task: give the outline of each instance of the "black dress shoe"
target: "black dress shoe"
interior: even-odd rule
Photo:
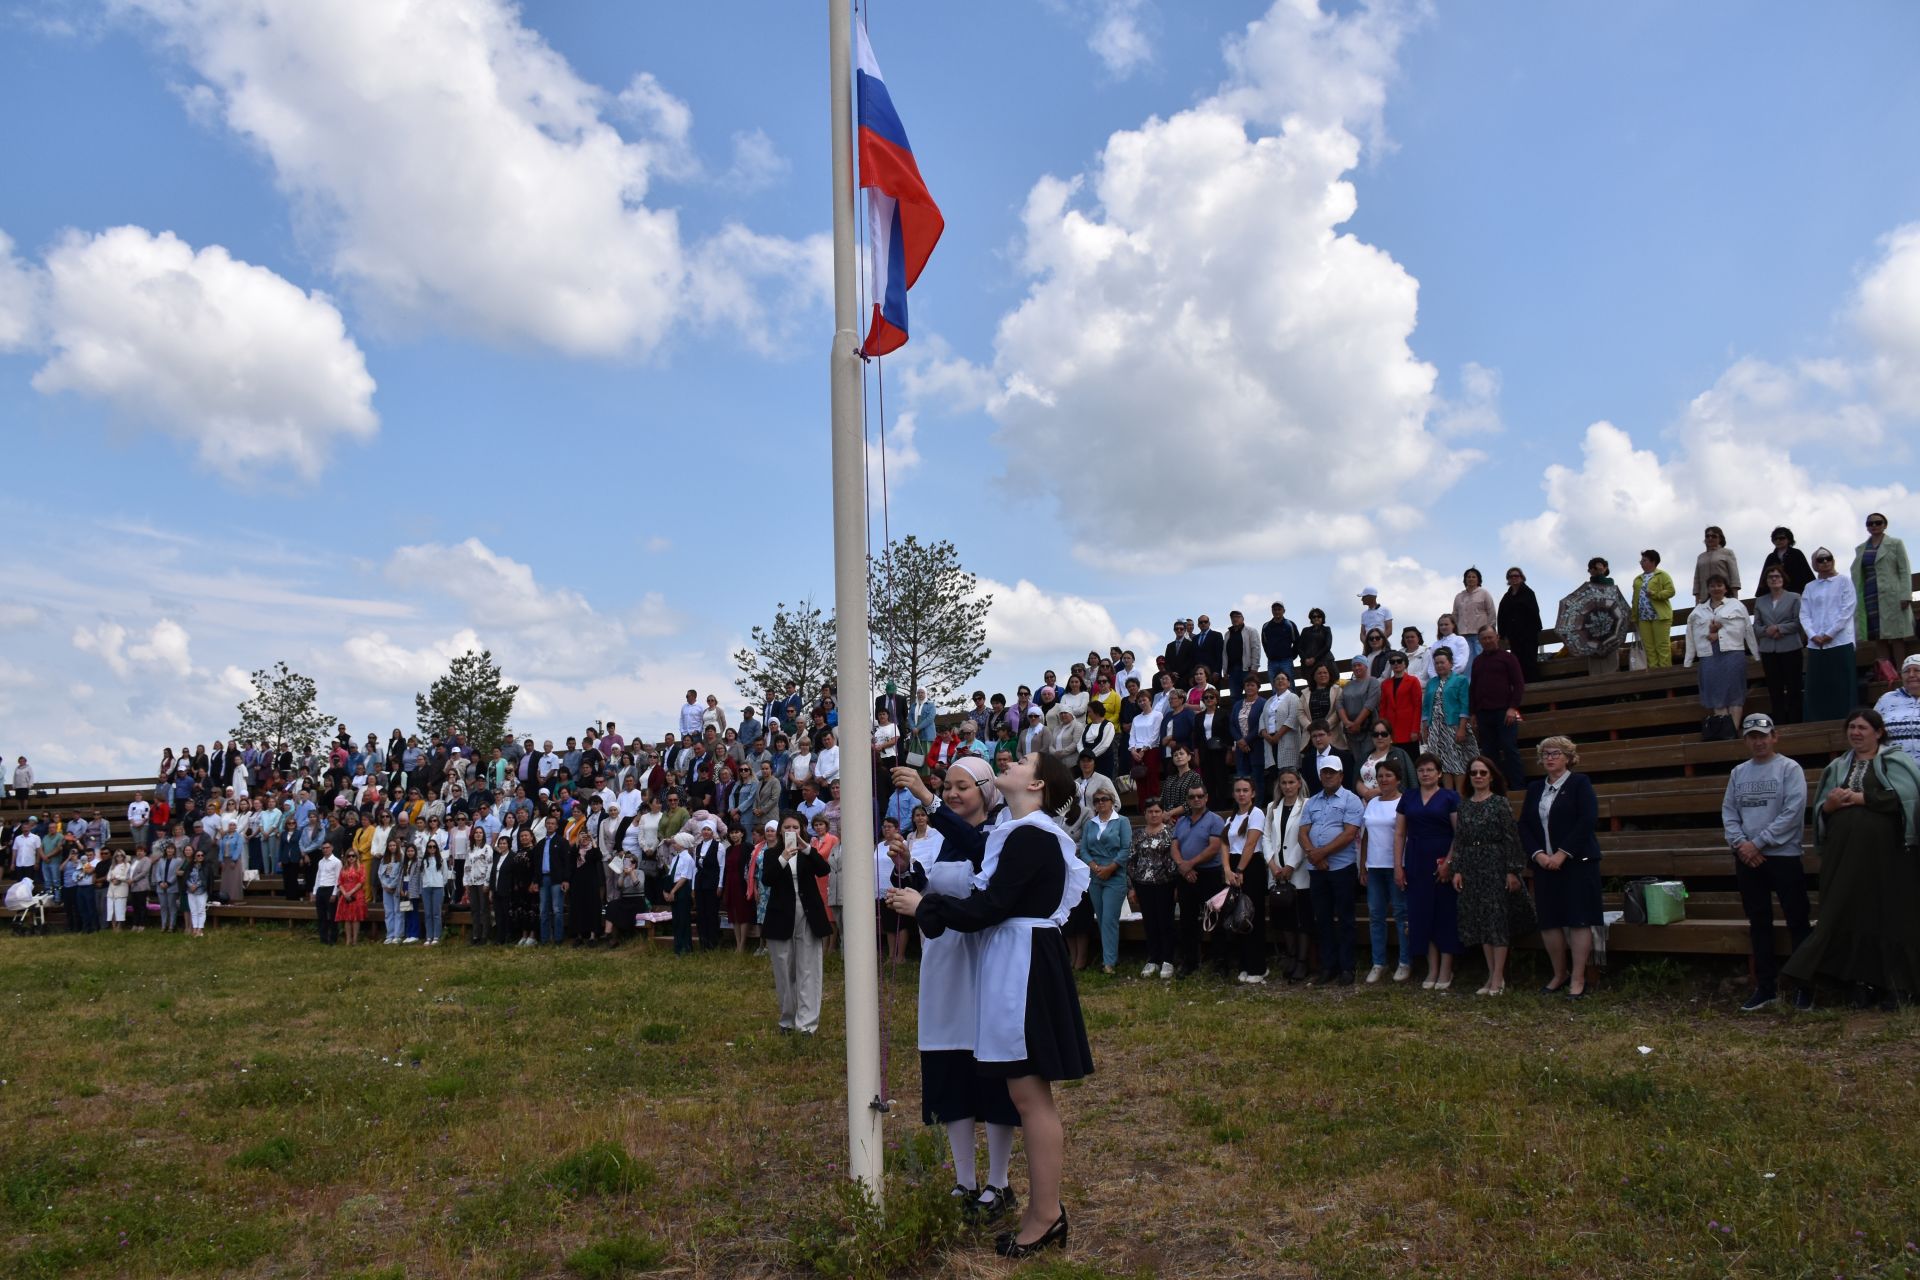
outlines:
[[[978,1193],[971,1196],[963,1205],[963,1213],[969,1220],[984,1225],[997,1221],[1017,1206],[1017,1200],[1011,1192],[1010,1187],[996,1187],[987,1185]],[[993,1199],[983,1199],[990,1192]]]
[[[1003,1233],[996,1238],[996,1254],[1012,1259],[1024,1259],[1050,1248],[1064,1248],[1068,1239],[1068,1221],[1064,1205],[1058,1218],[1041,1237],[1031,1243],[1023,1244],[1018,1242],[1018,1231]]]

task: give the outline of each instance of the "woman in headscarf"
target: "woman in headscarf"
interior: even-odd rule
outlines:
[[[1920,933],[1913,926],[1920,909],[1920,767],[1888,742],[1884,719],[1872,709],[1858,709],[1845,720],[1849,750],[1826,767],[1813,800],[1814,830],[1821,863],[1821,890],[1817,926],[1784,967],[1785,974],[1809,988],[1821,977],[1850,986],[1854,1008],[1865,1008],[1876,1002],[1889,1011],[1920,994]]]
[[[990,837],[980,871],[966,896],[895,889],[887,895],[890,907],[916,916],[924,935],[936,939],[950,929],[979,935],[974,1055],[983,1078],[1004,1080],[1020,1115],[1029,1158],[1030,1202],[1017,1227],[996,1237],[996,1252],[1017,1259],[1067,1243],[1068,1217],[1059,1197],[1065,1145],[1063,1125],[1053,1097],[1053,1083],[1084,1078],[1094,1067],[1067,952],[1059,930],[1067,905],[1084,894],[1089,875],[1065,829],[1077,816],[1073,776],[1052,757],[1037,752],[1011,765],[1001,777],[1011,818]]]
[[[1499,603],[1497,617],[1497,632],[1504,647],[1514,654],[1521,667],[1524,679],[1529,685],[1538,679],[1538,652],[1542,621],[1537,596],[1527,584],[1524,572],[1517,567],[1510,567],[1506,574],[1507,588]],[[1462,672],[1470,676],[1470,669]]]
[[[918,1011],[918,1042],[921,1063],[923,1123],[944,1126],[950,1143],[956,1182],[953,1192],[970,1216],[998,1218],[1012,1206],[1008,1172],[1018,1115],[1004,1081],[980,1075],[973,1052],[978,1012],[976,977],[977,935],[952,931],[926,937],[923,930]],[[929,891],[965,895],[982,865],[988,834],[1006,816],[994,774],[978,757],[961,756],[948,768],[942,795],[936,798],[916,769],[896,768],[891,775],[895,787],[904,787],[926,811],[928,826],[942,837],[935,862],[925,867]],[[976,1123],[985,1124],[989,1166],[985,1187],[979,1186]]]
[[[1368,658],[1360,657],[1353,660],[1351,678],[1340,690],[1334,704],[1341,737],[1348,746],[1362,751],[1371,740],[1371,729],[1377,717],[1381,696],[1381,682],[1373,676]]]

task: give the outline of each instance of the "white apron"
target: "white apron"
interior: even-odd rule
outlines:
[[[973,1050],[976,1040],[978,1009],[976,970],[981,935],[948,930],[935,938],[923,938],[918,1001],[918,1048],[923,1051]],[[967,861],[947,861],[925,866],[928,879],[926,892],[964,898],[972,892],[972,866]]]
[[[973,886],[983,890],[997,866],[1006,839],[1017,827],[1037,825],[1055,837],[1067,870],[1061,902],[1050,918],[1015,917],[979,933],[977,972],[977,1025],[974,1055],[980,1062],[1012,1062],[1026,1059],[1025,1018],[1032,953],[1032,933],[1037,929],[1058,929],[1086,891],[1091,871],[1078,855],[1074,843],[1057,822],[1042,812],[998,826],[989,836],[980,871],[973,879]]]

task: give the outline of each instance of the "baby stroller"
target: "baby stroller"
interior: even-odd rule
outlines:
[[[45,908],[54,899],[52,894],[36,892],[32,880],[23,878],[8,888],[5,898],[5,908],[15,913],[11,928],[16,935],[43,935],[46,930]]]

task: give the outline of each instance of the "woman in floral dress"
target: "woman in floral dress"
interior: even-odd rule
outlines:
[[[1459,895],[1457,906],[1458,937],[1462,946],[1481,945],[1490,975],[1476,995],[1500,995],[1505,989],[1504,969],[1515,927],[1511,917],[1522,889],[1520,874],[1526,865],[1512,808],[1494,762],[1482,754],[1469,761],[1466,768],[1467,794],[1459,809],[1457,831],[1451,852],[1454,886]]]

